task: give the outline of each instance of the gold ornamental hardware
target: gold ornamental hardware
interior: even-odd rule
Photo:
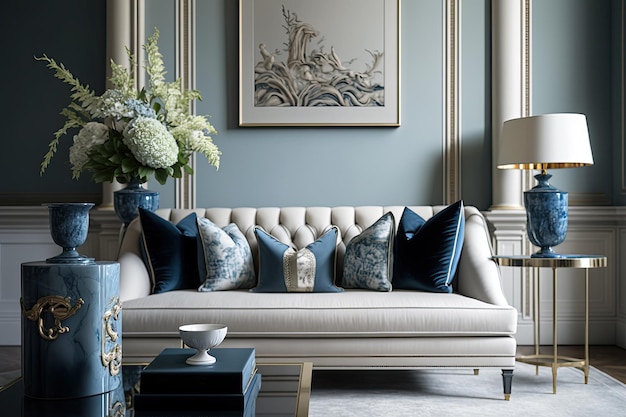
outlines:
[[[67,319],[76,313],[84,303],[83,299],[79,298],[74,306],[71,308],[70,297],[52,296],[46,296],[38,299],[30,310],[26,310],[22,297],[20,301],[22,312],[27,319],[38,322],[39,335],[44,339],[51,341],[56,339],[59,334],[70,332],[69,326],[63,326],[61,321]],[[46,319],[50,314],[54,320],[54,326],[46,329]]]
[[[115,376],[119,374],[122,360],[122,349],[120,344],[116,343],[119,334],[114,329],[111,322],[112,320],[117,321],[122,308],[121,303],[118,298],[112,309],[104,313],[103,320],[103,325],[101,353],[101,360],[104,367],[108,367],[111,376]],[[106,345],[107,339],[114,343],[114,345],[109,352],[106,351]]]
[[[105,331],[108,337],[114,342],[117,340],[118,334],[111,325],[111,318],[116,321],[118,320],[118,316],[122,308],[121,304],[118,299],[115,304],[111,310],[107,311],[104,315]]]
[[[124,404],[120,401],[116,401],[112,406],[107,417],[124,417],[125,415],[125,408]]]

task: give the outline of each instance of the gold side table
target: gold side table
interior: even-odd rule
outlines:
[[[537,366],[546,366],[552,368],[553,394],[557,393],[557,371],[559,367],[576,367],[584,372],[585,384],[588,384],[589,367],[589,268],[607,267],[607,258],[603,256],[587,255],[561,255],[560,257],[550,258],[545,258],[526,256],[494,256],[493,258],[500,266],[519,267],[552,268],[553,296],[553,354],[540,354],[539,345],[539,333],[540,325],[539,306],[540,302],[539,295],[538,274],[537,274],[533,293],[534,315],[533,319],[535,354],[517,357],[518,361],[531,364]],[[557,272],[558,268],[583,268],[585,272],[585,314],[584,359],[561,356],[558,353],[557,322]]]

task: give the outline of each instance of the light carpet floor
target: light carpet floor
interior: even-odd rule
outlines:
[[[504,401],[500,370],[481,370],[477,377],[472,370],[360,371],[314,371],[309,417],[361,417],[392,416],[396,417],[447,416],[561,416],[565,417],[590,416],[626,416],[626,386],[612,377],[594,368],[590,370],[589,384],[585,385],[582,371],[571,368],[560,368],[558,372],[557,395],[552,394],[551,368],[541,367],[537,376],[533,365],[517,363],[513,379],[511,401]]]

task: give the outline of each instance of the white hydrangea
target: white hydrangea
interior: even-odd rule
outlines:
[[[156,119],[143,117],[138,117],[129,124],[124,132],[123,141],[129,148],[137,160],[144,165],[156,169],[169,167],[176,163],[178,159],[178,147],[174,138],[164,125]]]
[[[94,146],[105,143],[109,138],[109,130],[107,126],[101,123],[95,122],[88,122],[73,139],[73,144],[70,148],[69,153],[69,157],[72,167],[73,177],[78,178],[84,165],[89,159],[88,154]]]

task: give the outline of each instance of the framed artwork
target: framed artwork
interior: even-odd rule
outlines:
[[[400,126],[400,31],[399,0],[240,0],[239,126]]]

